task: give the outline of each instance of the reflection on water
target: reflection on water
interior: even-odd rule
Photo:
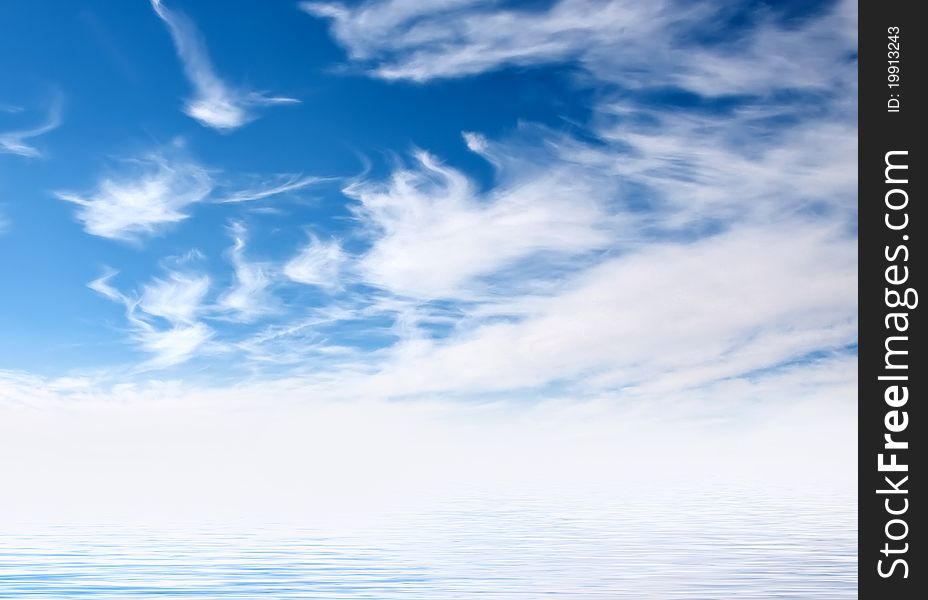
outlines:
[[[586,498],[572,503],[534,500],[457,501],[424,514],[400,516],[374,527],[336,533],[277,525],[256,528],[211,526],[175,528],[58,525],[53,527],[7,528],[0,541],[0,597],[48,599],[197,598],[316,598],[433,599],[480,598],[486,600],[551,596],[568,599],[789,598],[809,600],[856,598],[856,519],[854,498],[760,499],[747,494],[657,496],[644,502]]]

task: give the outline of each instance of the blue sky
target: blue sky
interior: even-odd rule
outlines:
[[[685,421],[758,423],[780,409],[847,411],[856,372],[856,3],[557,0],[520,3],[491,0],[324,2],[63,1],[5,3],[0,10],[0,276],[0,393],[8,404],[136,397],[270,394],[335,401],[361,398],[506,403],[562,402],[640,416],[653,402]]]
[[[128,349],[118,332],[120,311],[87,290],[86,283],[100,274],[102,265],[120,269],[129,279],[158,273],[158,260],[198,249],[206,255],[212,277],[229,279],[222,255],[231,243],[225,229],[233,220],[248,224],[256,253],[279,261],[296,252],[308,229],[323,237],[341,235],[351,228],[346,199],[338,193],[346,179],[367,170],[385,173],[391,160],[407,155],[415,147],[439,149],[444,160],[458,159],[486,181],[492,176],[487,164],[469,154],[461,139],[461,127],[495,133],[514,127],[521,117],[558,126],[564,118],[589,119],[589,112],[566,85],[569,74],[545,69],[518,79],[496,73],[475,86],[464,81],[439,82],[435,87],[389,84],[357,74],[338,74],[344,54],[326,33],[326,23],[301,12],[291,3],[244,4],[237,10],[211,10],[204,6],[180,7],[193,19],[220,78],[229,62],[229,86],[240,84],[301,98],[300,104],[253,110],[260,120],[225,132],[203,127],[181,111],[190,87],[164,24],[146,3],[121,6],[64,3],[56,10],[70,25],[44,19],[46,9],[28,5],[6,7],[5,24],[22,24],[3,33],[9,48],[30,48],[30,53],[4,52],[7,94],[3,128],[26,130],[61,121],[51,131],[37,137],[27,156],[3,155],[5,245],[4,279],[17,282],[15,294],[4,294],[3,328],[16,343],[2,347],[5,366],[49,372],[98,366],[120,360]],[[132,244],[88,235],[75,222],[74,207],[55,200],[58,190],[91,190],[101,178],[130,170],[125,161],[167,152],[184,155],[172,159],[199,163],[203,169],[221,171],[231,190],[267,186],[301,176],[334,178],[332,182],[246,206],[198,206],[184,222],[166,224]],[[262,41],[243,51],[262,22],[273,44]],[[28,39],[37,36],[57,41],[48,47],[29,44]],[[255,208],[282,210],[276,218],[255,215]],[[202,33],[216,28],[215,42]]]
[[[679,209],[660,187],[678,186],[681,196],[729,153],[752,169],[771,171],[770,155],[792,151],[790,137],[843,136],[851,143],[854,35],[827,29],[849,10],[838,4],[695,3],[680,16],[671,4],[645,8],[619,3],[575,2],[515,4],[461,1],[425,7],[393,1],[344,6],[317,3],[120,3],[15,4],[4,8],[2,197],[5,292],[0,310],[5,337],[1,357],[6,368],[47,374],[142,364],[142,369],[196,365],[218,375],[230,367],[259,366],[236,346],[276,326],[286,327],[336,306],[355,313],[347,320],[326,318],[316,335],[321,344],[364,352],[404,341],[397,331],[404,310],[418,336],[438,340],[493,320],[493,306],[524,297],[647,245],[694,243],[736,230],[757,193],[775,195],[773,188]],[[778,218],[853,226],[848,153],[819,169],[803,157],[795,166],[806,172],[763,172],[791,189]],[[131,302],[180,275],[174,294],[202,279],[207,289],[181,301],[197,303],[183,324],[135,310],[151,327],[148,351],[121,305],[87,284],[111,272],[105,281]],[[503,223],[519,202],[544,204],[527,197],[506,205],[509,191],[531,187],[531,177],[550,168],[565,169],[564,196],[540,211],[582,212],[573,231],[556,232],[562,217],[540,213],[536,224]],[[285,268],[311,241],[342,265],[324,281],[298,282]],[[170,330],[202,325],[203,344],[154,352]],[[459,216],[462,229],[493,220],[497,232],[451,231],[468,241],[430,239],[418,228],[449,226]],[[400,212],[416,201],[436,215],[390,215],[391,207],[373,208],[377,194],[387,194]],[[412,264],[422,252],[448,252],[448,266]],[[235,280],[235,260],[260,279],[247,291]],[[414,200],[387,181],[391,173],[412,178]],[[448,171],[468,181],[462,198],[449,197]],[[641,150],[662,140],[667,144],[707,143],[701,154],[692,148]],[[795,177],[844,189],[802,190]],[[493,254],[497,236],[504,238],[498,257],[462,256],[475,251]],[[168,188],[136,199],[145,183]],[[154,204],[148,222],[132,202]],[[105,181],[119,188],[106,206]],[[236,288],[238,308],[221,305]],[[505,29],[522,19],[527,27],[517,34]],[[814,51],[813,64],[789,59]],[[469,149],[463,133],[489,150]],[[826,170],[844,166],[843,180]],[[429,164],[417,162],[418,152],[429,153]],[[502,308],[496,318],[519,319]],[[83,224],[81,202],[91,202]],[[321,358],[308,353],[302,366]]]

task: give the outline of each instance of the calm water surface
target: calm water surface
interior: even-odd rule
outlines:
[[[769,598],[814,600],[856,598],[856,504],[853,498],[775,499],[742,494],[682,495],[634,501],[589,498],[559,503],[535,499],[473,499],[448,503],[425,514],[402,515],[374,527],[345,530],[268,525],[253,527],[210,524],[183,528],[101,525],[8,526],[0,541],[0,598],[65,599],[213,598],[338,599],[345,598],[396,599],[523,598],[686,599]]]

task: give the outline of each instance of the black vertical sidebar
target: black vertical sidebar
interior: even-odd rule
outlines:
[[[924,562],[926,495],[916,493],[913,488],[928,489],[922,449],[928,442],[925,424],[928,415],[921,405],[927,401],[928,363],[923,352],[925,332],[922,301],[928,302],[928,292],[923,286],[928,265],[925,260],[923,236],[928,232],[924,207],[927,156],[923,150],[922,111],[928,110],[921,79],[927,75],[923,52],[928,23],[916,17],[916,1],[863,0],[859,7],[859,339],[859,598],[870,600],[923,598],[914,591],[928,589],[928,566]]]

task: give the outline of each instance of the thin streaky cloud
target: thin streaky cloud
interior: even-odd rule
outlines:
[[[235,222],[229,227],[234,243],[229,253],[229,258],[233,266],[235,282],[232,287],[220,297],[218,306],[221,312],[229,312],[236,321],[248,322],[274,311],[275,301],[267,290],[273,282],[274,274],[269,265],[248,260],[245,254],[247,242],[247,231],[241,223]]]
[[[132,295],[121,292],[109,282],[119,273],[108,268],[102,275],[88,284],[89,288],[111,301],[124,306],[133,342],[142,351],[151,357],[136,368],[140,371],[165,368],[186,362],[199,353],[214,334],[213,330],[199,319],[205,308],[205,298],[211,283],[209,276],[178,271],[169,272],[166,277],[154,279],[142,287],[141,292]]]
[[[89,234],[120,241],[137,242],[143,238],[158,235],[171,225],[189,218],[191,205],[207,202],[221,204],[247,203],[295,192],[326,180],[327,178],[290,174],[266,177],[251,175],[250,180],[259,182],[247,187],[236,187],[238,177],[224,176],[219,170],[206,167],[190,157],[182,148],[183,142],[177,142],[172,147],[156,149],[141,157],[123,159],[117,171],[101,178],[93,189],[87,192],[57,191],[55,196],[78,206],[77,217]]]
[[[326,180],[326,178],[300,175],[287,175],[277,182],[270,182],[263,185],[232,192],[218,200],[219,203],[237,203],[253,201],[300,190]]]
[[[306,13],[331,20],[333,36],[348,50],[351,59],[365,61],[374,75],[386,79],[405,79],[423,82],[436,78],[451,78],[476,74],[509,65],[525,65],[568,61],[605,44],[626,42],[630,37],[648,36],[665,25],[672,12],[668,11],[669,2],[636,3],[625,0],[558,0],[544,10],[504,9],[492,2],[470,0],[411,4],[392,0],[370,0],[350,7],[339,4],[304,1],[300,6]]]
[[[740,229],[690,244],[652,246],[631,255],[611,258],[570,278],[558,292],[510,298],[484,308],[485,318],[462,321],[453,334],[439,340],[425,340],[415,331],[390,348],[377,376],[356,381],[358,394],[381,393],[395,397],[416,394],[539,389],[556,381],[572,382],[584,393],[600,393],[617,389],[663,388],[678,393],[749,374],[825,348],[835,351],[855,342],[856,247],[853,239],[831,225],[788,222],[770,228],[756,227]]]
[[[14,154],[24,157],[33,158],[42,156],[43,152],[27,141],[55,130],[61,125],[62,98],[58,94],[51,103],[44,121],[36,126],[23,129],[5,132],[0,132],[0,153]],[[13,114],[21,112],[20,107],[4,107],[4,111]]]
[[[767,94],[777,90],[799,89],[823,92],[846,84],[857,68],[846,56],[856,52],[856,0],[844,0],[800,27],[786,26],[761,13],[753,32],[737,41],[738,51],[688,42],[697,33],[711,30],[724,20],[725,3],[699,2],[608,0],[557,0],[542,10],[502,7],[494,3],[468,0],[414,4],[392,0],[370,0],[349,6],[334,3],[302,2],[299,8],[314,16],[330,20],[333,36],[347,50],[349,57],[372,75],[381,79],[425,82],[436,79],[465,77],[513,66],[578,63],[600,80],[616,82],[627,88],[677,86],[702,95]]]
[[[454,14],[461,9],[474,8],[491,4],[495,0],[433,0],[429,2],[411,2],[407,0],[373,0],[350,6],[339,3],[304,1],[298,5],[301,10],[316,17],[332,19],[335,23],[335,35],[341,41],[345,43],[353,59],[367,59],[379,52],[386,38],[405,28],[410,24],[433,16],[437,14],[446,16]],[[402,38],[395,38],[396,45],[400,45],[404,43]]]
[[[106,268],[101,276],[88,283],[87,287],[108,299],[114,302],[123,303],[128,310],[131,303],[123,294],[110,284],[110,280],[118,274],[117,270],[110,268]]]
[[[161,0],[150,0],[155,12],[168,28],[187,78],[194,89],[194,95],[186,102],[185,113],[205,126],[224,131],[234,130],[246,124],[255,118],[250,109],[256,106],[300,103],[298,99],[289,97],[269,96],[257,91],[241,90],[230,86],[217,75],[210,59],[204,42],[194,23],[184,14],[167,8]]]

